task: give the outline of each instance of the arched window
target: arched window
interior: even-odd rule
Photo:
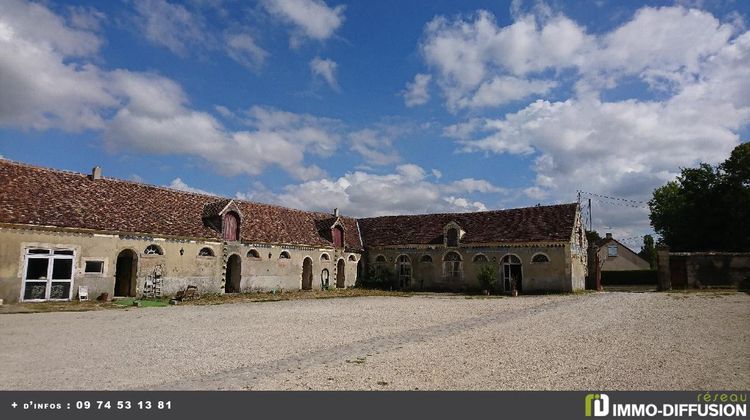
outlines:
[[[520,258],[515,255],[509,254],[505,256],[504,256],[502,260],[500,261],[504,264],[521,264],[521,262]]]
[[[211,257],[215,256],[214,252],[211,248],[207,247],[205,247],[201,249],[200,250],[198,254],[198,255],[204,257]]]
[[[322,253],[320,257],[321,262],[325,262],[330,261],[330,256],[326,253]]]
[[[352,255],[349,256],[348,260],[354,262],[356,262],[357,261],[356,256],[352,254]]]
[[[255,258],[259,259],[261,258],[258,251],[254,249],[252,249],[248,251],[247,256],[249,258]]]
[[[475,263],[482,264],[487,263],[489,262],[487,258],[484,254],[476,254],[473,259],[474,264]]]
[[[147,255],[164,255],[162,248],[155,244],[151,244],[144,250],[144,254]]]
[[[447,246],[450,247],[457,247],[458,245],[458,230],[454,228],[452,228],[447,230]]]
[[[386,258],[382,255],[378,255],[376,258],[375,262],[380,263],[384,263],[386,262]]]
[[[397,262],[399,285],[402,288],[407,288],[410,286],[412,271],[410,258],[406,255],[402,255],[398,257]]]
[[[532,263],[547,263],[550,261],[548,256],[546,254],[540,253],[536,253],[532,258]]]
[[[443,259],[443,273],[445,280],[452,282],[456,282],[461,281],[462,277],[462,265],[461,258],[459,254],[455,252],[448,252]]]
[[[230,211],[225,214],[223,218],[223,222],[222,226],[223,232],[223,237],[225,241],[238,241],[240,236],[239,233],[240,223],[239,214]]]
[[[289,252],[285,251],[282,251],[279,256],[279,259],[290,259],[290,255]]]
[[[432,257],[429,255],[423,255],[420,261],[423,263],[432,263],[433,261]]]

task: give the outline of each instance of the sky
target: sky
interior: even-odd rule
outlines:
[[[4,0],[0,2],[0,158],[79,172],[101,165],[105,176],[185,190],[320,211],[338,208],[345,214],[358,217],[392,214],[477,211],[577,201],[580,190],[586,219],[591,198],[591,224],[599,233],[610,232],[635,248],[650,231],[646,204],[654,189],[675,178],[681,168],[724,161],[734,147],[750,138],[750,1],[451,1],[216,0],[44,1]]]

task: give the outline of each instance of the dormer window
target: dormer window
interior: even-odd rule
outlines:
[[[451,228],[447,230],[446,238],[447,236],[446,245],[449,247],[457,247],[458,245],[458,229],[454,228]]]
[[[338,225],[337,225],[332,228],[332,232],[333,244],[335,248],[342,248],[344,245],[344,232],[342,227]]]
[[[234,212],[226,212],[223,217],[222,229],[223,233],[223,237],[225,241],[239,241],[239,229],[240,225],[239,221],[240,219],[238,214]]]

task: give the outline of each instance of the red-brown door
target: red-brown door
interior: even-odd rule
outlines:
[[[229,212],[224,215],[223,230],[223,234],[224,240],[229,241],[237,241],[239,237],[238,226],[239,228],[239,217],[234,212]]]

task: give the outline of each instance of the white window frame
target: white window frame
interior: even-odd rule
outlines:
[[[76,255],[75,249],[64,248],[30,247],[25,250],[24,255],[22,285],[20,293],[20,302],[27,302],[62,301],[69,301],[72,297],[76,265],[75,263]],[[48,259],[46,280],[27,280],[28,268],[29,259]],[[52,277],[55,260],[71,260],[71,268],[70,279],[52,279]],[[45,299],[24,299],[27,283],[40,283],[45,282]],[[60,283],[69,282],[69,292],[67,298],[54,299],[50,299],[52,283]],[[31,253],[31,249],[45,249],[49,251],[47,254]],[[65,255],[55,254],[56,251],[70,251],[73,255]]]
[[[607,257],[617,257],[619,252],[618,247],[616,244],[612,244],[607,246]]]
[[[106,258],[83,258],[81,264],[81,271],[84,276],[91,277],[103,277],[106,275],[108,267]],[[86,272],[86,262],[102,262],[102,272]]]

